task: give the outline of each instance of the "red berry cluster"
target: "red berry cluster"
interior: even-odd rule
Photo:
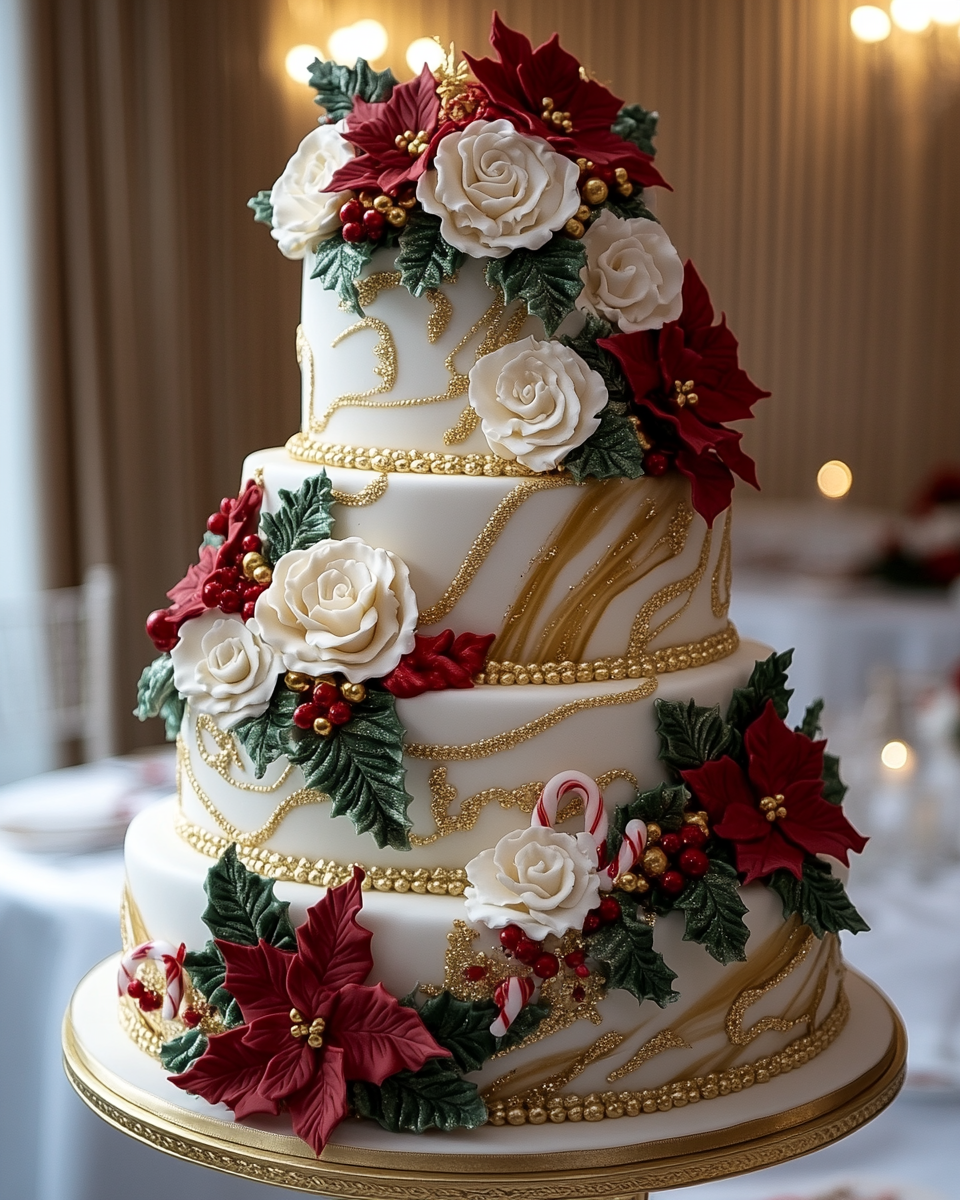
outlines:
[[[658,844],[668,858],[669,866],[657,880],[661,888],[671,897],[679,896],[689,880],[701,878],[709,870],[710,860],[702,849],[709,836],[700,824],[689,823],[684,825],[680,831],[664,833],[660,838]]]
[[[602,897],[599,906],[587,913],[583,927],[583,933],[588,936],[598,931],[602,926],[617,921],[622,916],[619,902],[612,896],[606,895]]]
[[[286,686],[291,690],[308,696],[294,711],[292,719],[295,726],[303,730],[311,730],[320,736],[329,736],[335,727],[344,725],[351,720],[353,714],[352,705],[365,700],[366,690],[363,684],[342,683],[338,685],[333,676],[324,676],[316,679],[290,671],[285,678]]]
[[[667,454],[657,451],[650,450],[644,455],[643,464],[644,473],[656,477],[661,476],[666,473],[670,466],[670,459]]]
[[[544,952],[542,943],[530,939],[519,926],[509,925],[500,931],[499,939],[504,950],[525,965],[530,966],[537,976],[543,979],[552,978],[558,974],[560,967],[559,959],[556,955]]]
[[[256,599],[265,589],[267,585],[256,581],[245,573],[243,563],[244,557],[249,554],[260,554],[262,547],[261,539],[255,533],[244,537],[233,562],[218,567],[203,584],[201,592],[202,601],[207,608],[217,608],[226,613],[241,613],[243,620],[250,620],[253,616]],[[234,502],[226,497],[221,503],[220,509],[208,518],[207,527],[210,532],[221,535],[226,531],[229,508]]]
[[[400,229],[406,224],[409,209],[416,203],[415,193],[410,192],[396,199],[384,193],[377,194],[363,190],[359,195],[346,201],[340,208],[339,216],[344,240],[349,243],[358,243],[369,240],[375,242],[382,238],[389,227]]]
[[[127,994],[136,1000],[141,1010],[145,1012],[155,1011],[161,1008],[163,1003],[163,997],[158,993],[148,988],[138,979],[132,979],[127,988]]]

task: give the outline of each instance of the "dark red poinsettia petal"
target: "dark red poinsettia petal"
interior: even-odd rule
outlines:
[[[785,794],[785,806],[788,816],[777,821],[784,836],[811,854],[828,854],[848,866],[848,850],[861,854],[868,840],[860,835],[848,820],[839,806],[831,804],[822,798],[819,788],[811,780],[788,785]]]
[[[755,805],[751,795],[749,803],[735,803],[728,805],[721,820],[714,824],[713,829],[718,836],[734,842],[752,842],[766,839],[771,832],[769,823]]]
[[[258,1087],[261,1096],[270,1100],[281,1101],[308,1086],[318,1073],[318,1051],[308,1045],[305,1038],[294,1038],[290,1031],[290,1020],[288,1015],[286,1027],[275,1044],[275,1049],[265,1069]]]
[[[759,716],[751,723],[746,732],[744,742],[749,758],[749,773],[752,783],[761,797],[785,792],[786,786],[799,780],[812,780],[820,782],[823,771],[823,756],[825,741],[813,741],[801,733],[791,730],[777,713],[772,700],[768,700]]]
[[[714,309],[708,291],[692,261],[688,259],[684,264],[684,275],[682,289],[683,307],[677,323],[688,336],[695,331],[711,327],[715,317]]]
[[[191,1094],[200,1096],[211,1104],[224,1103],[239,1115],[238,1107],[243,1106],[246,1112],[278,1112],[277,1105],[259,1096],[258,1087],[269,1059],[267,1055],[244,1044],[245,1027],[239,1026],[225,1032],[211,1036],[205,1051],[185,1073],[168,1077],[175,1086]]]
[[[346,1079],[343,1069],[343,1052],[339,1047],[325,1045],[320,1053],[317,1073],[311,1087],[288,1099],[287,1106],[291,1116],[294,1132],[311,1146],[319,1156],[331,1133],[347,1114]]]
[[[682,446],[676,452],[675,462],[677,469],[689,479],[691,487],[691,500],[694,508],[700,515],[708,527],[712,527],[714,521],[719,514],[729,507],[734,485],[731,473],[712,451],[699,455]]]
[[[473,687],[473,676],[482,669],[490,646],[497,635],[479,635],[464,633],[455,637],[453,630],[445,630],[436,636],[415,635],[415,649],[402,657],[400,663],[383,681],[383,687],[399,698],[411,698],[429,690]]]
[[[729,805],[753,805],[753,796],[742,770],[732,758],[725,756],[717,760],[708,761],[698,768],[679,772],[682,778],[709,816],[711,824],[721,820]]]
[[[205,608],[200,597],[200,591],[204,582],[215,569],[218,552],[217,546],[203,545],[199,551],[198,562],[189,566],[183,579],[173,586],[167,593],[168,598],[173,602],[171,616],[180,623],[187,618],[182,615],[186,607],[194,602],[200,606],[199,612]]]
[[[321,900],[307,911],[307,920],[296,929],[299,952],[287,979],[288,992],[295,1004],[304,1014],[318,1015],[333,994],[349,983],[362,983],[371,970],[373,963],[370,947],[372,933],[358,924],[355,918],[362,905],[361,881],[365,875],[360,868],[355,868],[353,878],[341,886],[329,889]]]
[[[803,851],[786,840],[775,828],[772,828],[767,837],[763,839],[738,842],[734,843],[737,869],[745,875],[744,884],[752,882],[756,879],[765,877],[782,868],[790,871],[797,879],[801,878],[804,855]]]
[[[341,989],[328,1022],[329,1036],[343,1051],[343,1069],[347,1079],[363,1079],[378,1085],[386,1078],[405,1068],[415,1071],[431,1057],[450,1057],[450,1052],[440,1046],[427,1030],[415,1009],[403,1006],[379,984],[372,987],[350,984]]]
[[[289,967],[294,958],[294,954],[279,949],[262,940],[255,946],[248,946],[217,939],[216,944],[223,956],[226,966],[225,986],[237,1000],[245,1021],[249,1023],[280,1010],[289,1009],[290,1003],[286,988],[286,980]]]

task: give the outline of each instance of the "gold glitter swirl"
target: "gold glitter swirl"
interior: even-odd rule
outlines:
[[[689,1048],[691,1044],[672,1030],[666,1027],[643,1044],[628,1062],[615,1069],[607,1077],[607,1082],[615,1082],[630,1074],[655,1056],[669,1049],[678,1048]]]
[[[427,298],[433,308],[427,322],[427,337],[430,344],[436,343],[446,330],[453,315],[452,305],[448,297],[439,288],[426,293]]]
[[[732,580],[731,520],[732,514],[728,507],[725,517],[720,549],[711,579],[711,607],[714,617],[719,618],[727,616],[730,607]]]
[[[789,959],[775,974],[756,986],[744,989],[736,998],[727,1015],[725,1022],[725,1029],[729,1040],[733,1045],[746,1046],[766,1031],[786,1032],[803,1021],[812,1024],[819,998],[815,999],[811,1011],[803,1014],[792,1020],[780,1017],[768,1015],[761,1018],[748,1030],[744,1030],[743,1021],[747,1010],[763,996],[784,981],[804,960],[817,942],[815,935],[802,924],[792,931],[783,952],[790,955]]]
[[[462,412],[454,425],[443,433],[443,440],[445,445],[455,445],[464,442],[474,431],[480,423],[480,418],[473,406],[467,405]]]
[[[335,488],[332,489],[332,497],[333,501],[346,507],[363,507],[374,503],[382,497],[387,491],[389,478],[386,473],[380,473],[377,478],[363,488],[357,493],[346,493]]]
[[[633,622],[627,652],[628,659],[637,659],[642,655],[647,645],[683,614],[689,606],[696,590],[704,576],[709,558],[712,540],[712,530],[706,529],[698,563],[692,572],[682,579],[666,585],[658,590],[641,608]],[[651,628],[651,619],[665,605],[685,594],[686,599],[682,606],[656,626]]]
[[[472,743],[455,745],[434,745],[408,742],[404,751],[409,757],[439,762],[471,761],[491,756],[511,749],[535,737],[579,712],[597,708],[631,704],[652,695],[657,687],[657,679],[648,679],[635,688],[568,702],[513,730],[508,730]]]
[[[531,1098],[534,1092],[542,1101],[566,1086],[585,1071],[591,1065],[615,1052],[624,1041],[624,1035],[613,1030],[602,1036],[583,1051],[573,1056],[566,1066],[535,1085],[527,1094]],[[517,1071],[515,1070],[497,1080],[481,1093],[485,1101],[494,1100],[507,1083],[516,1084]]]
[[[572,485],[573,481],[568,475],[545,477],[522,482],[502,499],[473,543],[457,573],[438,601],[421,611],[419,615],[419,626],[423,628],[439,622],[451,611],[466,592],[476,574],[490,553],[510,519],[529,497],[537,492]]]
[[[322,414],[316,415],[311,404],[309,426],[311,431],[318,432],[323,430],[332,414],[342,407],[396,407],[430,402],[435,398],[407,401],[388,401],[376,402],[371,398],[390,391],[395,384],[398,366],[397,350],[393,337],[386,323],[376,317],[366,316],[335,336],[331,344],[334,349],[350,336],[367,329],[375,330],[378,335],[373,351],[375,362],[373,373],[381,377],[381,383],[365,391],[341,394],[333,399]]]
[[[401,274],[398,270],[393,272],[377,272],[365,277],[356,279],[354,283],[360,307],[365,308],[375,302],[381,291],[393,289],[401,284]]]
[[[505,459],[493,454],[480,454],[460,455],[414,449],[399,450],[376,447],[357,447],[336,443],[322,442],[310,432],[304,431],[293,436],[286,442],[286,449],[294,459],[315,464],[364,470],[401,473],[501,477],[531,477],[539,474],[516,461]]]
[[[253,784],[233,777],[232,768],[244,770],[235,739],[231,733],[220,729],[210,714],[199,714],[196,721],[195,738],[199,754],[203,762],[234,788],[243,791],[261,794],[275,793],[287,780],[294,768],[290,763],[273,784]],[[211,753],[204,740],[204,735],[210,736],[217,750]],[[189,755],[184,745],[183,754]]]

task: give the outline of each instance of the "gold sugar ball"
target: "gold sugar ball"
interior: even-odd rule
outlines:
[[[290,671],[285,674],[284,679],[284,684],[288,690],[298,693],[306,692],[312,688],[314,681],[312,677],[303,673]]]
[[[373,208],[378,211],[384,213],[394,205],[389,195],[383,194],[377,196],[373,202]]]
[[[666,871],[668,864],[668,860],[666,855],[660,847],[653,847],[645,852],[642,862],[644,871],[648,876],[655,877],[662,875]]]
[[[649,892],[650,886],[647,880],[642,877],[638,877],[635,891],[639,893],[644,893]]]
[[[606,183],[602,180],[596,177],[591,177],[586,180],[582,190],[584,197],[589,204],[595,206],[603,203],[608,198],[608,188]]]
[[[647,823],[647,843],[649,844],[656,843],[660,839],[662,831],[660,826],[656,822]]]
[[[619,167],[615,169],[614,175],[616,182],[621,185],[628,182],[628,174],[625,168]]]
[[[584,236],[585,228],[584,224],[575,217],[567,220],[564,227],[565,233],[572,238],[579,240]]]
[[[388,208],[385,212],[385,216],[388,223],[397,228],[403,227],[406,223],[408,215],[407,210],[403,208],[394,206]]]
[[[574,215],[576,219],[583,223],[589,220],[591,216],[591,210],[589,206],[582,203]]]
[[[369,208],[373,207],[375,200],[374,194],[368,190],[364,190],[359,193],[358,199],[361,205],[365,208]]]
[[[637,888],[638,880],[638,876],[630,871],[619,876],[615,882],[614,886],[628,892],[634,892]]]
[[[332,733],[333,727],[330,721],[324,717],[317,717],[313,723],[314,732],[319,736],[326,737]]]
[[[416,192],[411,192],[397,199],[397,205],[400,207],[408,210],[413,208],[417,202]]]
[[[252,551],[244,554],[241,563],[242,571],[246,578],[253,579],[256,569],[266,564],[266,561],[260,553]]]
[[[359,703],[363,701],[366,697],[366,687],[361,683],[344,682],[339,689],[345,700],[352,704]]]
[[[620,194],[625,197],[629,197],[633,194],[634,188],[632,182],[628,181],[619,185],[617,189]]]
[[[272,580],[272,569],[268,564],[264,563],[261,565],[257,566],[253,572],[252,579],[258,584],[266,586],[270,584]]]

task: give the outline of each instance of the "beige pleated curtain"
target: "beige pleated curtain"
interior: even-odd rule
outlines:
[[[140,726],[128,714],[139,669],[153,655],[141,622],[191,561],[207,514],[237,486],[241,458],[256,447],[281,443],[298,425],[298,375],[294,351],[299,275],[244,206],[248,196],[271,183],[316,116],[309,90],[284,75],[283,55],[296,42],[323,44],[332,29],[370,15],[385,23],[391,40],[384,62],[401,65],[413,37],[436,34],[474,52],[484,52],[490,8],[427,0],[392,6],[317,0],[31,0],[37,176],[35,213],[43,476],[50,586],[73,584],[91,563],[113,563],[120,583],[117,672],[119,742],[126,748],[157,740],[160,729]],[[899,507],[933,465],[960,456],[960,44],[954,29],[864,46],[849,34],[850,0],[556,0],[552,5],[503,0],[502,16],[540,41],[553,32],[617,93],[661,112],[658,164],[676,190],[660,200],[659,213],[682,254],[692,256],[741,341],[743,363],[773,394],[746,437],[768,496],[810,497],[819,463],[838,456],[852,465],[858,502]]]

